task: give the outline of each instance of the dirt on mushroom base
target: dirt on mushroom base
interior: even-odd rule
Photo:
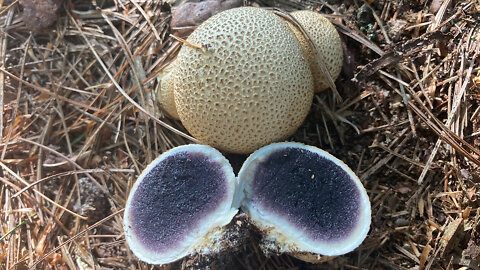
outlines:
[[[142,81],[144,88],[138,89],[136,76],[144,70],[147,78],[174,55],[176,42],[169,38],[166,23],[170,14],[169,7],[152,0],[139,3],[127,2],[117,7],[101,6],[104,15],[88,1],[72,1],[75,12],[62,15],[50,32],[31,35],[20,22],[21,11],[14,1],[6,1],[0,16],[5,25],[0,44],[7,44],[6,53],[0,55],[6,71],[0,73],[4,130],[0,146],[1,162],[13,172],[2,167],[0,197],[2,201],[1,222],[0,268],[25,267],[32,266],[45,255],[76,235],[75,242],[55,251],[36,265],[38,269],[61,268],[66,269],[89,265],[122,269],[147,267],[127,252],[121,229],[121,210],[135,175],[158,154],[174,146],[188,143],[185,139],[148,121],[115,90],[92,50],[99,54],[118,84],[138,100],[142,100],[142,91],[151,87],[151,80]],[[456,101],[464,113],[452,118],[451,128],[475,148],[480,148],[478,111],[479,103],[478,70],[469,71],[475,52],[476,34],[472,31],[478,11],[477,3],[470,1],[372,1],[371,3],[384,28],[393,20],[406,20],[407,26],[399,32],[398,46],[391,46],[368,6],[361,9],[352,1],[328,1],[329,6],[339,11],[341,23],[349,28],[344,34],[366,38],[360,41],[345,36],[348,68],[375,63],[377,47],[388,54],[410,39],[415,44],[428,40],[424,34],[433,30],[431,10],[440,17],[440,33],[450,33],[452,37],[434,40],[412,48],[409,61],[397,60],[390,53],[379,70],[360,82],[351,82],[345,71],[336,83],[345,103],[336,106],[329,92],[319,95],[305,123],[292,139],[326,149],[354,169],[365,183],[372,202],[372,229],[365,242],[358,250],[320,265],[309,265],[286,255],[265,257],[258,249],[254,232],[247,245],[237,253],[227,254],[234,269],[270,269],[287,268],[328,269],[354,268],[373,269],[406,269],[414,267],[426,269],[474,267],[479,255],[478,230],[478,185],[480,174],[477,166],[465,155],[473,152],[463,144],[453,153],[453,145],[460,140],[449,133],[438,135],[439,122],[446,122]],[[76,175],[88,177],[86,172],[106,190],[109,210],[99,217],[113,216],[85,234],[87,222],[60,207],[71,210],[78,199]],[[263,0],[254,3],[261,6],[277,6],[288,10],[310,8],[321,10],[313,1]],[[404,104],[397,75],[413,88],[426,107],[412,100],[408,109]],[[428,173],[420,185],[418,180],[439,136],[443,138]],[[438,7],[429,9],[432,2],[450,4],[442,17]],[[26,185],[11,173],[28,182],[43,181],[15,196]],[[165,268],[175,269],[196,261],[194,257]],[[341,116],[360,128],[360,136],[346,123],[338,121]],[[126,44],[111,29],[107,19],[124,35]],[[220,264],[218,258],[201,265],[206,268]],[[68,157],[84,170],[77,169],[57,153]],[[41,191],[59,205],[40,198]],[[166,119],[161,119],[178,129],[183,127]],[[403,63],[398,75],[393,64]],[[330,109],[338,122],[334,122],[325,108]],[[414,99],[408,88],[402,83],[404,91]],[[430,110],[434,117],[422,118]],[[358,13],[371,15],[359,18]],[[321,12],[331,12],[327,6]],[[148,23],[159,27],[153,30]]]

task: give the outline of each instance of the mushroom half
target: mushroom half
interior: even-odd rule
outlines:
[[[238,184],[231,166],[226,158],[219,152],[211,147],[203,145],[185,145],[173,149],[163,154],[153,161],[142,173],[133,187],[127,202],[124,217],[124,229],[129,247],[138,258],[148,263],[155,264],[166,264],[177,260],[195,252],[206,254],[217,251],[221,248],[220,241],[224,226],[229,223],[238,210],[240,199],[236,197],[235,192]]]
[[[256,151],[246,160],[239,173],[238,178],[244,192],[245,197],[242,203],[242,210],[246,212],[253,222],[264,234],[265,249],[272,245],[278,252],[307,252],[329,256],[341,255],[351,251],[360,245],[368,233],[371,220],[371,211],[369,199],[365,189],[357,176],[341,161],[324,151],[312,146],[289,142],[271,144]]]

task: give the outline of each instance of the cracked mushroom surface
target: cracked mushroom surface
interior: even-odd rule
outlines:
[[[223,151],[235,153],[250,153],[262,146],[273,142],[283,140],[294,133],[303,122],[310,109],[313,97],[313,78],[298,41],[293,33],[284,21],[271,12],[263,9],[250,7],[241,7],[222,12],[210,18],[197,28],[186,41],[202,46],[202,49],[184,44],[178,56],[174,80],[174,98],[178,114],[184,126],[191,134],[202,142]]]
[[[163,154],[155,160],[144,170],[131,190],[126,206],[124,217],[124,229],[129,247],[138,258],[148,263],[155,264],[163,264],[170,263],[196,252],[206,254],[213,252],[222,247],[216,241],[221,238],[224,226],[229,223],[238,210],[240,199],[235,196],[237,181],[229,162],[216,150],[206,145],[187,145],[175,148]]]
[[[342,162],[324,151],[312,146],[289,142],[271,144],[256,151],[247,159],[239,173],[239,182],[243,186],[245,197],[242,203],[242,208],[249,216],[254,224],[264,232],[265,248],[291,253],[300,252],[307,252],[329,256],[341,255],[351,251],[360,245],[367,235],[370,226],[371,214],[369,199],[363,185],[355,174]]]

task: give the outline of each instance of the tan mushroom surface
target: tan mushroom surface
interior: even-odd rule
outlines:
[[[211,17],[196,29],[186,40],[190,43],[203,46],[203,50],[184,44],[177,59],[177,67],[174,77],[174,96],[178,114],[183,124],[192,135],[201,141],[223,151],[237,153],[250,153],[262,146],[275,141],[283,140],[294,133],[303,122],[310,108],[313,97],[313,81],[312,76],[297,39],[284,21],[269,11],[251,7],[244,7],[227,10]]]
[[[304,10],[292,12],[291,15],[301,24],[317,46],[327,68],[333,80],[337,79],[341,71],[343,62],[343,51],[340,37],[337,31],[331,22],[322,15],[316,12]],[[314,78],[315,88],[316,93],[320,92],[328,88],[329,86],[327,79],[320,67],[315,54],[304,35],[295,27],[289,23],[290,27],[300,42],[303,50],[307,59]]]
[[[168,65],[158,77],[160,82],[157,91],[157,100],[160,106],[163,110],[165,112],[171,117],[179,121],[179,118],[175,103],[174,96],[174,85],[173,74],[172,74],[175,69],[176,62],[174,61]]]

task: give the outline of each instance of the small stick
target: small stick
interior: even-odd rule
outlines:
[[[172,34],[170,34],[170,36],[182,43],[188,46],[199,49],[203,49],[205,48],[204,46],[192,43],[182,38],[176,36]]]

